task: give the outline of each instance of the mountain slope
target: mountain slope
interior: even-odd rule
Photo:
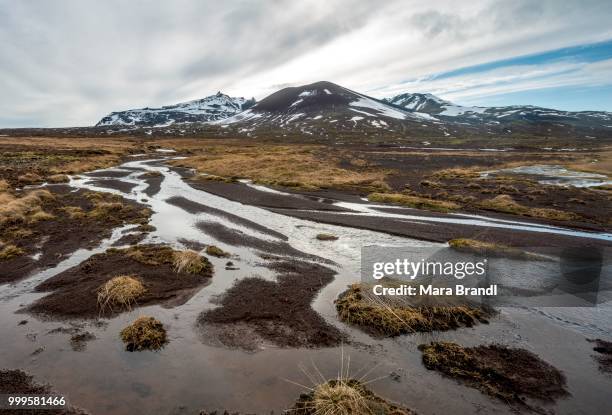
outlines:
[[[145,108],[114,112],[101,119],[95,126],[141,126],[162,127],[182,123],[206,122],[224,119],[247,109],[255,103],[254,99],[236,98],[218,92],[217,94],[202,99],[156,108]]]
[[[586,111],[576,112],[564,111],[528,105],[523,106],[481,107],[472,107],[457,105],[430,94],[410,93],[406,93],[382,100],[388,104],[406,110],[424,112],[448,122],[458,122],[476,126],[499,126],[507,128],[518,127],[525,130],[529,127],[533,129],[539,129],[543,127],[557,133],[564,129],[584,134],[595,133],[612,133],[612,113],[599,111]]]
[[[435,117],[425,113],[404,110],[330,82],[324,81],[301,86],[285,88],[272,94],[245,111],[227,119],[218,121],[217,124],[228,126],[233,125],[242,126],[243,130],[252,131],[256,129],[283,129],[289,131],[299,131],[306,134],[324,134],[329,131],[336,131],[340,130],[362,132],[369,130],[378,130],[401,131],[411,124],[430,124],[437,121]]]

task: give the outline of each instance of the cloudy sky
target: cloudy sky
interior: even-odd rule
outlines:
[[[290,0],[232,1],[176,0],[167,2],[139,0],[0,0],[0,127],[42,127],[91,125],[111,111],[148,106],[159,106],[207,96],[220,90],[231,95],[261,98],[282,87],[326,80],[381,98],[404,92],[429,92],[461,104],[478,105],[532,104],[570,110],[612,110],[612,1],[488,0],[463,2],[439,0],[418,1],[402,0]]]

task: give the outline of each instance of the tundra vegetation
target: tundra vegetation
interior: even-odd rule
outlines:
[[[335,302],[339,318],[346,323],[356,326],[376,337],[390,337],[418,332],[444,331],[467,327],[480,323],[488,323],[488,319],[496,313],[490,307],[475,305],[470,305],[467,301],[462,301],[457,305],[452,305],[454,298],[430,304],[421,296],[417,296],[408,298],[403,296],[380,296],[373,294],[371,285],[360,283],[351,285]],[[382,280],[386,286],[398,286],[401,282]]]
[[[153,317],[147,316],[141,316],[121,331],[120,336],[128,351],[156,350],[161,349],[167,342],[166,330],[161,322]]]

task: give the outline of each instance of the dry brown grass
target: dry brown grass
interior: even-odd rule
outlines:
[[[519,259],[544,259],[545,257],[501,244],[487,242],[466,238],[458,238],[447,241],[450,247],[459,251],[474,253],[483,255],[500,256]]]
[[[370,169],[350,170],[338,167],[339,160],[326,154],[320,146],[286,146],[261,144],[257,146],[210,146],[200,150],[206,154],[189,157],[183,160],[176,160],[173,164],[197,169],[198,172],[231,179],[238,178],[250,179],[261,184],[300,188],[305,189],[334,188],[353,188],[388,189],[384,181],[387,171],[380,169]]]
[[[33,184],[40,183],[44,180],[43,179],[39,174],[29,172],[22,175],[18,176],[18,182],[23,185],[29,185]]]
[[[76,220],[83,219],[87,216],[83,209],[77,206],[67,206],[62,208],[68,215],[70,218]]]
[[[144,286],[141,281],[134,276],[117,276],[108,281],[98,289],[97,301],[101,312],[104,312],[108,306],[112,311],[113,306],[129,310],[146,291]]]
[[[335,302],[337,311],[341,320],[349,324],[357,325],[372,334],[381,337],[386,337],[418,332],[444,331],[458,328],[463,326],[470,327],[480,322],[487,323],[490,316],[494,314],[494,310],[485,307],[467,305],[467,301],[453,298],[433,304],[426,304],[427,299],[417,296],[409,298],[397,296],[389,297],[375,295],[372,291],[372,286],[361,284],[353,284]],[[400,282],[385,281],[385,287],[400,285]],[[459,305],[449,305],[454,301]]]
[[[125,344],[128,351],[157,350],[161,348],[166,344],[167,340],[166,330],[161,322],[153,317],[141,316],[128,326],[123,329],[120,333],[120,337]]]
[[[63,174],[53,174],[55,175],[51,175],[46,178],[48,182],[53,183],[66,183],[70,181],[69,177],[67,175]]]
[[[416,415],[413,411],[393,404],[370,391],[360,380],[341,377],[313,386],[308,394],[302,394],[294,406],[285,412],[300,415],[372,415],[376,414],[385,415]]]
[[[34,190],[21,197],[15,196],[7,192],[0,193],[0,226],[11,224],[25,223],[31,221],[45,220],[49,218],[42,210],[42,206],[45,201],[53,200],[54,196],[47,190]]]
[[[407,195],[399,193],[373,193],[368,195],[368,201],[387,203],[395,203],[414,208],[445,212],[461,208],[458,204],[453,202],[440,200],[436,200],[417,196]]]
[[[530,208],[520,204],[514,200],[510,195],[503,194],[490,199],[479,202],[479,206],[484,209],[489,210],[538,218],[562,221],[580,220],[580,216],[572,212],[567,212],[549,208]]]
[[[0,261],[8,260],[21,255],[25,254],[24,250],[12,244],[4,244],[0,241]]]
[[[221,258],[224,257],[229,257],[230,255],[229,253],[214,245],[210,245],[205,249],[206,254],[217,257]]]
[[[183,251],[175,251],[174,254],[173,265],[175,272],[180,273],[196,274],[200,273],[206,269],[209,265],[206,259],[201,256],[196,252],[192,250],[187,250]]]

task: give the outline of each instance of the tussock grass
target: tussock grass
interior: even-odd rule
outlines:
[[[232,146],[224,145],[205,147],[206,154],[190,157],[186,159],[174,161],[173,164],[184,167],[195,168],[198,172],[223,178],[222,180],[250,179],[257,183],[266,185],[292,187],[307,190],[314,190],[322,188],[363,188],[373,190],[387,190],[388,186],[383,182],[388,171],[382,169],[366,168],[351,170],[339,167],[340,160],[332,157],[319,146],[298,146],[264,145],[260,144],[256,146]],[[213,177],[198,176],[205,180],[215,180]]]
[[[379,337],[390,337],[417,332],[445,331],[465,327],[470,327],[479,323],[488,323],[488,318],[494,314],[494,310],[487,307],[468,305],[467,300],[457,305],[437,304],[425,304],[427,298],[415,297],[410,298],[397,296],[389,297],[373,295],[371,286],[362,283],[350,285],[348,290],[341,294],[335,303],[339,318],[346,323],[358,326],[373,335]],[[385,286],[392,286],[396,282],[386,281]],[[447,302],[451,303],[452,299]]]
[[[320,233],[316,235],[316,239],[318,240],[325,241],[333,241],[339,239],[336,235],[331,234],[327,233]]]
[[[308,394],[302,394],[294,407],[285,412],[300,415],[371,415],[375,414],[382,415],[416,415],[413,411],[393,404],[373,393],[361,381],[342,377],[322,383],[313,387]]]
[[[480,201],[479,206],[484,209],[513,214],[527,216],[537,218],[561,221],[568,221],[580,219],[580,216],[572,212],[567,212],[549,208],[530,208],[520,204],[507,194],[503,194],[491,199]]]
[[[111,310],[114,305],[125,309],[130,310],[136,301],[147,291],[141,281],[134,276],[117,276],[108,281],[98,289],[98,294],[97,299],[99,307],[102,313],[108,306]]]
[[[166,330],[161,322],[153,317],[145,316],[141,316],[128,326],[123,329],[120,333],[120,337],[125,344],[128,351],[157,350],[161,348],[166,344],[167,340]]]
[[[119,202],[97,202],[94,207],[88,214],[89,217],[95,219],[105,219],[111,216],[115,215],[119,213],[124,209],[124,205]]]
[[[460,205],[454,202],[437,200],[416,196],[407,195],[399,193],[372,193],[368,195],[368,201],[387,203],[395,203],[414,208],[445,212],[460,208]]]
[[[148,246],[136,245],[138,246],[133,246],[127,249],[126,255],[134,260],[146,265],[174,264],[174,251],[169,246],[156,245]]]
[[[77,220],[86,218],[87,216],[83,209],[77,206],[67,206],[62,208],[68,215],[71,219]]]
[[[174,254],[173,265],[175,272],[179,273],[198,274],[205,270],[209,265],[208,261],[203,257],[196,252],[192,250],[186,250],[184,251],[175,251]]]
[[[500,256],[518,259],[546,259],[543,256],[531,253],[515,248],[500,244],[487,242],[466,238],[456,238],[448,241],[449,247],[459,251],[474,253],[493,256]]]
[[[38,219],[42,218],[41,214],[43,202],[54,200],[54,196],[47,190],[34,190],[21,197],[17,197],[7,192],[0,193],[0,226],[14,224],[25,223],[29,221],[33,216],[38,215]],[[38,220],[34,217],[34,221]]]
[[[34,212],[29,216],[29,223],[33,223],[55,219],[55,216],[42,210],[38,210]]]
[[[11,188],[8,182],[4,180],[0,180],[0,192],[5,192],[11,189]]]
[[[22,175],[18,176],[18,182],[21,184],[27,185],[40,183],[44,180],[43,179],[39,174],[29,172]]]
[[[21,255],[25,254],[24,250],[12,244],[4,244],[0,241],[0,261],[8,260]]]
[[[55,174],[47,177],[47,181],[51,183],[68,183],[70,180],[68,176],[64,174]]]
[[[459,178],[463,179],[470,178],[476,178],[480,177],[480,175],[477,168],[466,169],[464,168],[451,168],[442,170],[432,173],[431,177],[439,180],[444,179],[455,179]]]
[[[205,249],[206,254],[213,256],[222,258],[223,257],[229,257],[230,255],[229,253],[214,245],[210,245]]]

